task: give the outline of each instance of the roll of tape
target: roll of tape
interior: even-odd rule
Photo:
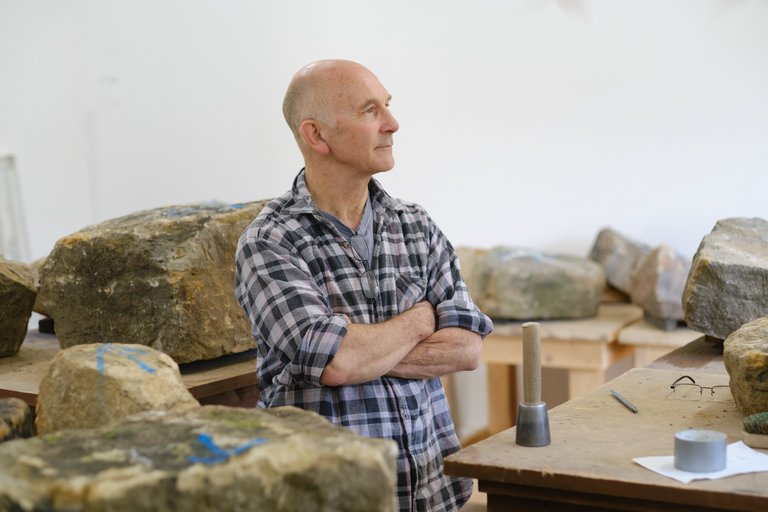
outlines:
[[[716,431],[691,429],[675,433],[674,456],[674,464],[677,469],[690,472],[713,472],[722,470],[726,467],[727,437],[725,433]]]

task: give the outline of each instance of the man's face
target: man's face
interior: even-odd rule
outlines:
[[[330,150],[330,156],[338,162],[354,171],[369,175],[389,170],[395,165],[392,152],[393,134],[399,129],[399,125],[389,110],[390,95],[375,76],[363,67],[352,71],[335,85],[329,96],[331,99],[329,108],[335,121],[335,126],[325,127],[324,136]]]

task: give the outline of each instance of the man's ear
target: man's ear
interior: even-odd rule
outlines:
[[[299,128],[299,133],[301,137],[310,149],[325,156],[331,151],[321,132],[321,127],[317,121],[312,119],[305,119],[301,124]]]

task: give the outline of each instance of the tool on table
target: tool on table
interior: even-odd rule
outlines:
[[[639,412],[636,406],[630,402],[619,393],[613,390],[609,390],[611,395],[619,401],[623,405],[629,410],[634,413]]]
[[[535,322],[527,322],[522,325],[523,333],[523,366],[524,400],[518,406],[516,437],[516,443],[522,446],[535,447],[549,445],[551,441],[548,416],[545,402],[541,402],[541,366],[540,361],[541,355],[540,324]]]

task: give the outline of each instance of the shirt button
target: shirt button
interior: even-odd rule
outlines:
[[[350,248],[350,244],[346,241],[341,244],[343,248],[348,249]]]

